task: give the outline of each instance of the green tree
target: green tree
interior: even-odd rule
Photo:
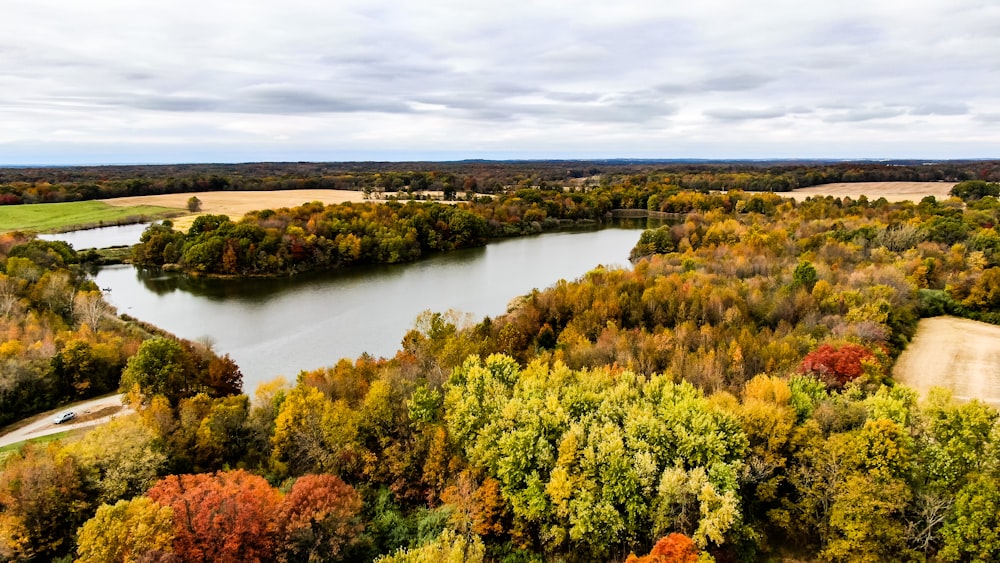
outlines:
[[[122,499],[129,499],[144,493],[157,479],[161,470],[165,468],[167,460],[152,432],[138,421],[136,415],[116,419],[89,432],[80,439],[67,445],[66,450],[77,458],[86,471],[88,480],[98,492],[97,502],[110,504]]]
[[[377,563],[481,563],[485,556],[485,547],[478,536],[467,537],[446,529],[433,541],[417,548],[402,549],[393,554],[376,559]]]
[[[122,374],[120,391],[129,395],[132,400],[146,405],[156,395],[165,396],[173,405],[192,391],[193,383],[191,373],[190,359],[181,344],[175,340],[162,337],[157,337],[144,341],[135,354],[128,361]]]
[[[803,260],[798,263],[793,273],[793,279],[795,284],[811,292],[813,288],[818,280],[818,276],[815,267],[810,262]]]
[[[996,478],[984,475],[963,487],[956,497],[954,508],[942,530],[944,542],[940,555],[945,561],[964,561],[983,563],[1000,560],[1000,488]]]

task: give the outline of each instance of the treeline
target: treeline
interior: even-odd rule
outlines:
[[[376,192],[443,192],[447,200],[473,193],[502,193],[524,188],[588,190],[595,187],[652,181],[672,184],[692,190],[784,191],[832,182],[1000,180],[1000,161],[884,162],[681,162],[646,160],[602,160],[594,161],[513,161],[321,163],[270,163],[40,168],[0,168],[0,205],[58,202],[202,191],[256,191],[302,189],[337,189]]]
[[[1000,557],[995,531],[1000,528],[1000,414],[978,401],[956,403],[943,391],[922,399],[890,380],[889,367],[923,315],[944,298],[985,316],[999,311],[1000,203],[989,195],[966,206],[956,201],[907,203],[819,198],[796,204],[773,195],[652,193],[636,188],[622,196],[688,211],[677,222],[645,235],[632,270],[601,270],[526,296],[504,316],[468,325],[451,313],[426,313],[392,359],[362,358],[299,374],[295,384],[265,383],[254,396],[212,397],[191,386],[161,340],[145,341],[124,368],[138,415],[94,431],[79,441],[25,449],[7,461],[0,480],[0,558],[45,560],[75,555],[79,560],[404,561],[750,561],[768,558],[844,561],[992,561]]]
[[[254,276],[281,275],[319,269],[329,269],[361,264],[405,262],[415,260],[428,253],[480,246],[492,238],[536,233],[566,224],[592,223],[610,219],[611,199],[585,194],[521,190],[510,195],[453,205],[430,202],[399,202],[326,205],[315,202],[296,207],[250,213],[236,223],[220,215],[199,216],[187,233],[174,231],[169,223],[150,226],[133,249],[132,262],[140,266],[178,266],[186,271],[197,274]]]
[[[99,288],[85,274],[76,253],[66,243],[42,241],[14,233],[0,236],[0,426],[64,404],[116,391],[127,361],[151,335],[140,326],[117,319],[114,308],[104,300]],[[242,377],[229,358],[219,358],[208,349],[190,342],[170,341],[182,349],[189,380],[195,381],[203,375],[207,385],[198,389],[212,392],[239,393]],[[208,386],[209,373],[216,379]]]

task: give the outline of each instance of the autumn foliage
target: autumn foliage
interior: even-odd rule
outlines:
[[[359,495],[339,478],[331,475],[306,475],[297,480],[288,495],[284,496],[261,477],[242,470],[206,474],[167,476],[150,490],[147,495],[158,503],[173,508],[174,536],[173,549],[184,561],[209,562],[235,562],[274,561],[277,554],[287,561],[312,561],[320,553],[328,560],[339,560],[347,547],[356,543],[363,527],[359,516],[362,504]]]
[[[641,557],[631,555],[627,558],[625,563],[695,563],[698,559],[698,553],[695,545],[692,540],[683,534],[672,533],[659,540],[649,554]]]
[[[314,561],[320,554],[329,559],[340,559],[347,547],[356,542],[364,527],[360,519],[362,504],[361,497],[338,477],[331,475],[306,475],[297,480],[288,495],[283,499],[277,519],[280,529],[281,543],[287,552],[289,561]]]
[[[1000,413],[986,403],[918,393],[878,378],[911,336],[928,297],[1000,316],[991,288],[1000,285],[1000,203],[988,196],[962,207],[956,202],[891,203],[817,198],[798,203],[771,195],[674,193],[633,177],[626,184],[587,192],[595,204],[575,212],[629,206],[686,214],[657,233],[649,254],[631,268],[602,268],[520,298],[504,315],[474,325],[431,313],[408,335],[395,358],[363,359],[300,375],[294,387],[276,383],[260,388],[256,400],[233,393],[237,366],[181,344],[116,335],[108,321],[96,331],[71,313],[69,289],[93,291],[56,268],[40,267],[54,249],[36,245],[5,261],[0,279],[0,360],[0,406],[14,405],[50,379],[77,393],[104,379],[104,366],[123,366],[152,392],[140,412],[77,442],[10,452],[0,468],[0,560],[106,557],[110,551],[135,555],[144,561],[271,560],[422,561],[620,561],[631,551],[630,562],[767,560],[773,545],[787,546],[804,559],[885,561],[996,560],[995,518],[1000,478]],[[568,212],[578,193],[542,195],[522,190],[481,209],[491,229]],[[296,253],[306,249],[310,220],[322,228],[327,209],[304,205],[287,229],[278,215],[257,216]],[[255,232],[219,223],[206,236]],[[260,476],[243,471],[163,476],[247,466]],[[422,213],[388,205],[365,213]],[[143,522],[156,524],[155,536],[134,534]],[[543,210],[559,202],[567,209],[540,217]]]
[[[185,561],[206,562],[250,562],[267,560],[275,550],[275,519],[280,503],[280,494],[261,477],[240,470],[210,474],[167,476],[148,492],[148,496],[162,505],[170,506],[174,513],[174,549]]]
[[[806,355],[799,367],[799,373],[815,375],[830,385],[839,388],[861,376],[864,370],[863,362],[875,359],[875,355],[865,347],[856,344],[848,343],[836,348],[829,344],[823,344],[814,351]]]

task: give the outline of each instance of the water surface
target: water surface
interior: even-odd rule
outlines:
[[[130,246],[139,242],[141,235],[150,223],[140,223],[127,225],[103,227],[52,234],[41,234],[36,238],[52,241],[63,241],[68,243],[76,250],[95,248],[104,248],[116,246]]]
[[[249,393],[260,383],[282,374],[292,380],[301,371],[333,364],[342,357],[354,358],[366,352],[374,356],[392,357],[419,314],[426,310],[442,312],[452,309],[471,314],[475,323],[487,316],[503,314],[512,298],[549,286],[561,279],[574,280],[597,266],[628,266],[628,255],[642,231],[632,228],[610,228],[581,232],[560,232],[493,242],[486,247],[438,254],[415,263],[379,266],[277,279],[253,280],[194,279],[181,274],[141,271],[129,266],[104,267],[95,275],[99,287],[110,290],[106,298],[122,312],[191,340],[209,338],[219,353],[229,353],[244,373],[245,388]]]

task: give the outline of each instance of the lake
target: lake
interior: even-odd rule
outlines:
[[[127,225],[112,226],[50,234],[38,234],[37,238],[50,241],[63,241],[68,243],[76,250],[95,248],[104,248],[116,246],[129,246],[138,243],[143,232],[148,227],[149,223],[139,223]]]
[[[282,374],[292,381],[299,372],[334,364],[342,357],[355,358],[366,352],[374,356],[393,357],[403,337],[423,310],[442,312],[452,309],[471,314],[473,322],[505,313],[509,302],[516,297],[552,285],[561,279],[574,280],[599,265],[628,267],[628,254],[637,241],[646,220],[598,230],[553,233],[491,242],[487,247],[436,254],[415,263],[361,267],[343,271],[306,274],[291,278],[243,280],[197,279],[180,274],[138,270],[130,266],[102,267],[95,279],[117,310],[189,340],[208,339],[219,354],[228,353],[243,370],[245,390],[251,394],[258,384]]]

